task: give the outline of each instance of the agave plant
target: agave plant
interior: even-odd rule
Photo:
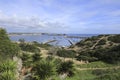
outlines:
[[[16,63],[10,60],[6,61],[5,62],[0,64],[0,80],[16,80],[15,73],[16,67]]]
[[[32,72],[35,74],[33,76],[35,80],[48,80],[48,78],[49,78],[53,75],[55,74],[55,68],[53,63],[46,61],[42,61],[40,62],[39,62],[34,66]]]
[[[11,70],[9,71],[15,71],[16,67],[16,63],[10,60],[6,61],[4,63],[0,64],[0,72]]]
[[[73,62],[69,61],[65,62],[62,62],[57,68],[57,73],[60,74],[67,74],[67,76],[72,77],[74,75],[75,71],[75,69],[73,65]]]
[[[0,76],[0,80],[16,80],[15,73],[9,70],[7,71],[2,72],[2,74]]]

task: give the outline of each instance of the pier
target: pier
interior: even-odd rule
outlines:
[[[76,38],[85,39],[89,37],[79,36],[63,36],[66,38]]]

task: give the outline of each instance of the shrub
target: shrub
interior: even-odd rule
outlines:
[[[84,40],[82,40],[79,42],[75,44],[79,47],[86,45],[84,43]]]
[[[16,78],[14,72],[10,71],[4,71],[6,72],[2,72],[2,74],[0,76],[0,80],[16,80]]]
[[[87,41],[94,41],[98,39],[98,37],[97,36],[93,36],[84,40]]]
[[[79,55],[76,56],[76,59],[80,61],[82,60],[91,62],[99,60],[98,59],[98,58],[92,55],[95,53],[92,51],[82,51],[84,52],[80,52]]]
[[[23,66],[29,67],[29,65],[30,67],[33,61],[32,60],[32,56],[31,55],[27,53],[23,53],[21,57],[21,58],[23,62]]]
[[[22,50],[25,51],[36,53],[40,52],[40,49],[36,46],[32,44],[24,43],[20,43],[19,45]]]
[[[106,44],[106,40],[104,39],[103,39],[99,41],[97,45],[102,45]]]
[[[58,56],[66,58],[74,58],[76,56],[76,52],[72,50],[68,50],[62,49],[63,50],[58,50],[57,53]]]
[[[52,46],[49,44],[45,44],[39,43],[35,41],[33,41],[33,43],[34,45],[39,47],[49,49],[47,48]]]
[[[108,37],[108,40],[115,43],[120,43],[120,35],[116,35]]]
[[[69,61],[65,62],[62,62],[57,68],[58,75],[59,74],[63,74],[65,73],[70,77],[74,75],[75,68],[74,70],[73,62]]]
[[[4,63],[0,64],[0,80],[16,80],[15,69],[16,71],[16,63],[10,60],[5,61]]]
[[[0,28],[0,40],[3,40],[1,41],[6,40],[10,41],[10,40],[5,29]]]
[[[35,80],[47,80],[45,79],[49,80],[47,79],[49,78],[53,75],[55,74],[55,70],[56,70],[53,63],[45,61],[41,61],[39,62],[33,67],[32,72],[34,73],[33,78]]]
[[[16,44],[11,42],[5,30],[4,29],[0,29],[0,54],[4,59],[8,58],[12,58],[13,56],[18,55],[18,54],[20,50],[19,46]]]
[[[40,53],[34,53],[32,56],[32,58],[33,62],[37,62],[41,60],[42,58]]]

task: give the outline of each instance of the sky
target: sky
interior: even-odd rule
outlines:
[[[0,0],[0,27],[4,28],[9,32],[31,32],[58,33],[63,33],[82,34],[120,34],[120,0]]]

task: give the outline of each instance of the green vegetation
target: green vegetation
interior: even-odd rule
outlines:
[[[106,44],[106,40],[105,39],[101,39],[97,45],[105,45]]]
[[[56,70],[53,63],[45,61],[41,61],[39,62],[33,67],[32,72],[33,73],[35,74],[31,77],[33,77],[33,80],[35,79],[36,80],[48,80],[51,76],[55,74],[55,70]]]
[[[63,57],[66,58],[74,58],[76,56],[76,52],[73,50],[68,50],[62,49],[57,51],[57,56]]]
[[[0,52],[1,60],[4,59],[9,58],[13,58],[13,56],[18,55],[18,54],[20,50],[19,46],[16,44],[11,42],[7,35],[6,31],[4,29],[0,29]]]
[[[98,60],[98,58],[93,56],[91,55],[93,55],[93,51],[83,51],[79,53],[80,54],[76,56],[76,59],[80,61],[82,60],[85,61],[93,62]]]
[[[39,43],[35,41],[32,42],[32,43],[37,46],[43,48],[48,49],[49,47],[53,47],[49,44],[45,44]]]
[[[23,53],[21,57],[21,58],[23,62],[23,66],[27,67],[31,66],[33,61],[32,60],[32,56],[31,55],[27,53]]]
[[[16,67],[16,63],[12,60],[14,56],[18,56],[20,51],[20,49],[18,45],[14,43],[11,42],[5,30],[0,28],[0,80],[16,80],[16,71],[15,73]]]
[[[73,62],[69,61],[67,62],[62,62],[57,68],[58,75],[59,74],[66,74],[70,77],[74,75],[75,73],[74,74],[75,68],[74,70]]]
[[[108,37],[108,40],[115,43],[120,43],[120,35],[116,35]]]
[[[119,42],[120,38],[120,35],[100,35],[100,36],[89,38],[84,40],[80,42],[75,45],[76,46],[80,47],[80,49],[78,52],[77,50],[78,54],[76,57],[77,60],[82,61],[87,61],[90,63],[86,64],[82,64],[76,65],[77,68],[82,70],[82,69],[88,72],[90,72],[87,70],[89,70],[93,73],[89,73],[95,77],[91,78],[83,79],[85,80],[119,80],[120,74],[117,69],[117,67],[120,67],[119,63],[120,61],[120,46]],[[94,45],[94,49],[91,49],[91,47],[93,47]]]
[[[18,80],[19,75],[25,78],[24,80],[114,80],[119,80],[120,74],[119,69],[120,71],[120,35],[104,35],[94,36],[81,41],[69,48],[62,48],[54,47],[48,44],[42,44],[35,41],[30,43],[25,41],[24,39],[20,39],[18,43],[12,42],[9,38],[5,30],[4,29],[0,29],[0,80]],[[19,60],[15,62],[12,58],[16,56]],[[18,70],[20,62],[22,62],[21,64],[21,68],[23,69]],[[82,60],[84,64],[78,62]],[[20,78],[23,80],[23,78],[19,77]]]
[[[118,66],[116,65],[108,64],[104,62],[100,61],[95,61],[97,62],[92,62],[87,64],[83,64],[75,65],[79,68],[104,68],[109,67]]]
[[[100,60],[108,63],[116,63],[120,61],[119,56],[120,58],[120,45],[116,45],[118,46],[111,47],[107,49],[106,47],[106,49],[102,48],[96,49],[91,51],[91,50],[80,52],[78,56],[76,57],[78,61],[79,60],[85,60],[90,62],[97,61],[99,60],[100,62]]]
[[[8,60],[6,62],[5,60],[3,64],[2,62],[0,65],[0,80],[16,80],[16,75],[15,77],[16,72],[15,74],[16,67],[16,63],[12,61]]]
[[[91,47],[98,41],[96,40],[100,40],[98,39],[102,37],[100,36],[93,36],[93,37],[85,39],[86,40],[81,40],[80,42],[76,43],[75,47],[76,46],[80,47],[84,47],[83,46],[87,48],[87,47]]]
[[[120,68],[118,69],[114,69],[100,70],[94,70],[92,73],[97,76],[97,77],[92,80],[119,80],[120,74],[119,70],[120,70]]]
[[[40,49],[36,46],[32,44],[26,43],[21,43],[19,44],[20,48],[24,51],[31,52],[35,53],[33,52],[37,53],[35,52],[40,52]]]
[[[95,41],[99,39],[101,37],[99,36],[93,36],[90,38],[85,39],[85,41]]]
[[[32,55],[32,58],[33,62],[37,62],[41,60],[42,58],[40,53],[36,53]]]

